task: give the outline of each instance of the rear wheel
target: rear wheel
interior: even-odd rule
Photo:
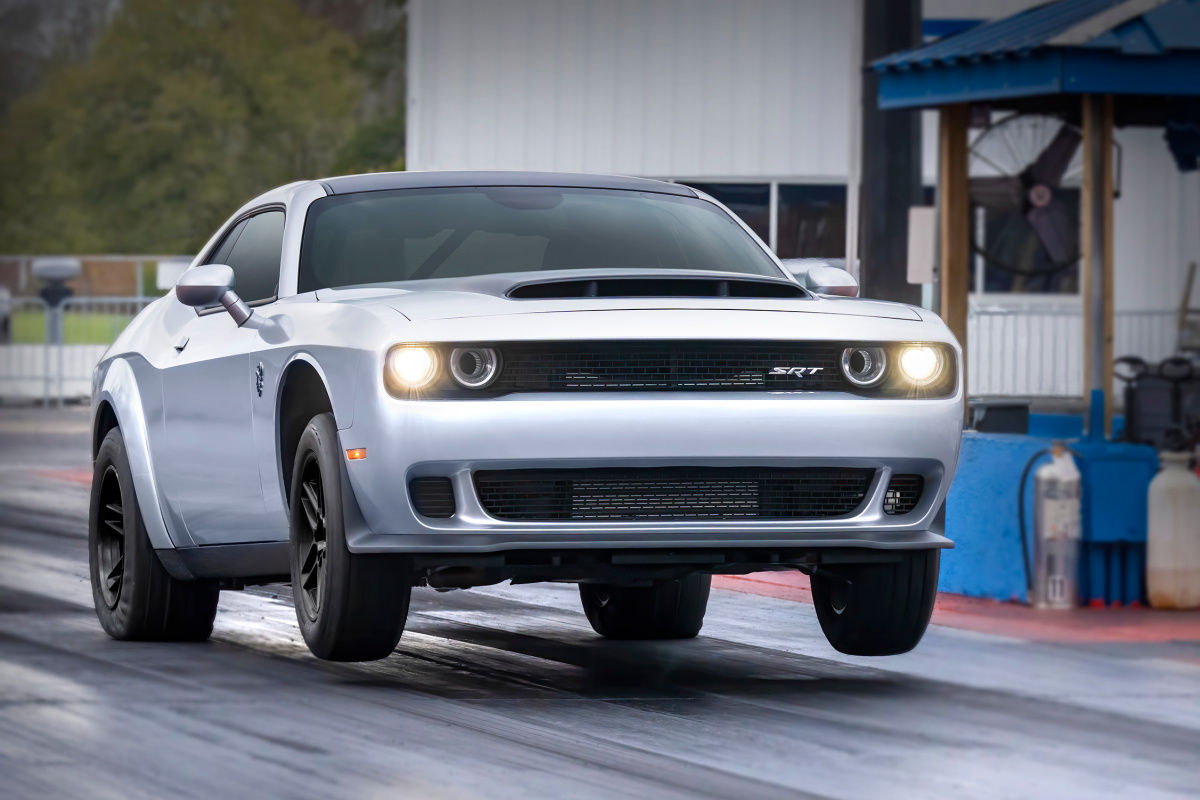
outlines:
[[[105,437],[95,458],[89,516],[89,568],[95,608],[102,627],[114,639],[125,640],[203,641],[211,635],[220,591],[212,584],[177,580],[166,572],[149,542],[132,482],[131,472],[120,430],[114,427]]]
[[[304,430],[297,448],[290,490],[291,535],[291,578],[297,617],[305,642],[316,657],[336,661],[363,661],[385,658],[394,650],[406,622],[411,591],[410,576],[403,559],[395,556],[351,553],[346,546],[342,509],[340,450],[333,415],[326,412],[313,418]]]
[[[596,633],[607,638],[634,640],[694,638],[701,629],[710,591],[711,575],[694,573],[683,578],[656,582],[647,587],[636,587],[601,584],[580,584],[579,589],[585,614]]]
[[[875,656],[900,654],[911,650],[922,638],[931,616],[938,582],[940,551],[935,549],[902,553],[898,561],[890,562],[839,565],[815,572],[811,579],[812,596],[821,627],[831,645],[840,652],[852,655]]]

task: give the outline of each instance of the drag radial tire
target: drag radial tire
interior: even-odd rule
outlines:
[[[135,493],[125,448],[119,428],[112,428],[105,437],[95,458],[89,516],[89,570],[96,612],[103,629],[113,638],[121,640],[202,641],[211,635],[220,591],[210,583],[177,580],[167,573],[149,541]]]
[[[322,659],[337,661],[365,661],[385,658],[393,651],[403,631],[408,612],[412,581],[404,559],[398,556],[351,553],[346,546],[341,489],[341,452],[333,415],[326,412],[313,418],[304,430],[297,447],[290,488],[291,548],[291,578],[297,617],[304,640],[313,654]]]
[[[909,651],[920,641],[931,617],[938,581],[940,550],[932,549],[900,553],[900,561],[839,565],[818,569],[811,577],[812,596],[821,627],[831,645],[840,652],[852,655],[872,656],[893,655]]]
[[[581,600],[586,616],[596,633],[607,638],[628,640],[675,639],[694,638],[702,627],[710,591],[711,575],[694,573],[680,579],[660,581],[646,587],[635,587],[585,583],[579,585]]]

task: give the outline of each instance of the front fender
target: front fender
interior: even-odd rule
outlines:
[[[126,358],[115,358],[99,366],[93,398],[93,424],[101,403],[106,402],[111,406],[119,425],[132,475],[136,499],[151,545],[157,550],[188,546],[194,544],[186,534],[172,538],[163,514],[162,498],[154,471],[146,415],[146,405],[160,406],[162,402],[149,399],[144,404],[143,395],[134,368]]]

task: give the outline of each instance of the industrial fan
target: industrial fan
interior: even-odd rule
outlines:
[[[993,291],[1073,291],[1077,284],[1077,265],[1080,255],[1079,190],[1082,170],[1080,151],[1082,136],[1077,127],[1053,117],[1029,114],[1015,114],[994,122],[975,138],[970,150],[969,173],[973,249],[987,264],[985,286],[975,288]]]

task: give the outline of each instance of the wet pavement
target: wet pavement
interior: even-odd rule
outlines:
[[[920,648],[904,656],[876,660],[841,656],[827,645],[801,589],[722,581],[712,596],[704,630],[694,642],[605,643],[587,626],[572,585],[507,586],[443,593],[417,589],[407,631],[391,658],[367,664],[329,664],[311,658],[300,638],[286,585],[223,593],[214,636],[205,644],[126,644],[106,639],[94,616],[86,573],[86,515],[89,435],[86,409],[0,408],[0,797],[422,796],[427,797],[1194,797],[1200,789],[1200,635],[1177,621],[1149,637],[1084,634],[1069,636],[1011,624],[1012,613],[980,614],[961,604],[942,607]]]

